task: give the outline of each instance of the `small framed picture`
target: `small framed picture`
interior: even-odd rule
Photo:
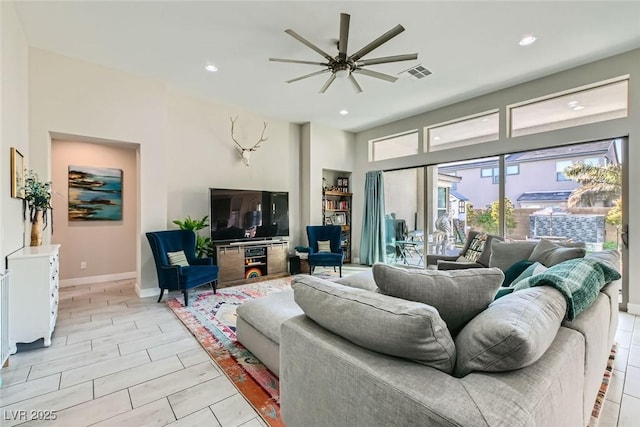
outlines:
[[[346,224],[346,214],[344,213],[336,213],[332,218],[333,224],[339,225],[343,225]]]
[[[24,190],[25,179],[24,175],[25,169],[24,161],[24,157],[15,147],[11,147],[10,151],[11,161],[11,197],[15,198],[19,198],[23,199],[25,197]]]
[[[331,217],[325,217],[325,225],[333,225],[333,222]]]

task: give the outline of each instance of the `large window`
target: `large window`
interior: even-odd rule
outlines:
[[[430,152],[457,147],[471,145],[486,142],[498,140],[498,112],[490,112],[470,117],[462,118],[452,121],[425,127],[424,131],[426,143],[426,151]]]
[[[628,116],[628,79],[609,83],[593,85],[588,88],[578,88],[568,92],[558,94],[508,107],[510,114],[510,133],[511,137],[538,133],[624,117]]]
[[[418,130],[413,130],[413,131],[406,133],[390,136],[369,141],[369,161],[377,161],[394,158],[415,155],[419,153],[418,144]]]

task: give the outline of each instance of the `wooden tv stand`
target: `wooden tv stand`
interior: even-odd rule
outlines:
[[[215,261],[219,268],[219,288],[254,282],[268,278],[276,278],[288,275],[288,240],[263,240],[261,241],[247,241],[215,244]]]

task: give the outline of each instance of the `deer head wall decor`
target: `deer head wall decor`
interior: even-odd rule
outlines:
[[[234,135],[234,131],[235,123],[238,117],[234,118],[230,118],[231,122],[231,135],[232,139],[238,147],[238,151],[246,167],[250,167],[250,162],[251,152],[255,151],[259,148],[261,143],[269,139],[264,136],[268,123],[269,122],[264,122],[264,126],[259,141],[250,148],[244,148],[236,139]]]

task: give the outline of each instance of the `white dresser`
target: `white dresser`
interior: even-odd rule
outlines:
[[[9,339],[10,353],[14,354],[17,350],[16,343],[29,343],[44,337],[44,345],[48,347],[51,343],[51,338],[57,317],[59,299],[58,294],[59,281],[58,277],[59,265],[59,245],[52,245],[32,246],[26,247],[8,256],[8,268],[11,272],[11,279],[9,297]]]

